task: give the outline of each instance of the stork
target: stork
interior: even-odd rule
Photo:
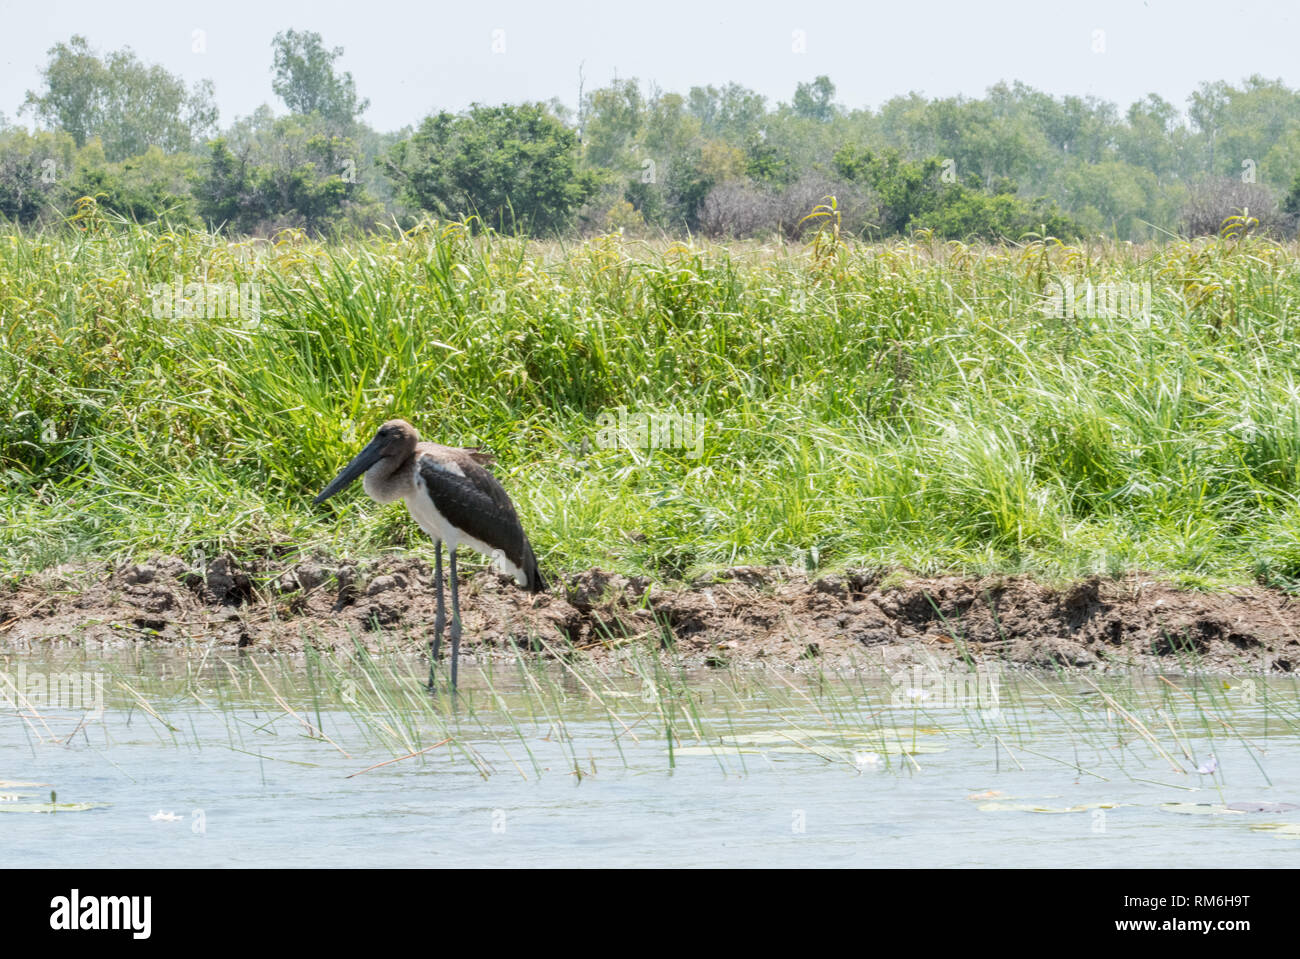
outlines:
[[[478,451],[422,442],[415,428],[402,419],[385,421],[371,441],[313,501],[319,505],[364,474],[363,489],[375,502],[388,503],[403,499],[415,522],[435,541],[437,600],[434,636],[431,641],[429,688],[434,689],[434,669],[446,624],[442,568],[442,545],[448,545],[451,587],[451,687],[456,688],[461,624],[458,599],[457,548],[463,544],[489,557],[521,587],[535,593],[547,589],[528,538],[506,491],[486,467],[494,459]]]

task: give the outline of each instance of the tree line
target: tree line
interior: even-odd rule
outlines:
[[[620,230],[652,234],[797,238],[828,223],[827,211],[844,232],[872,239],[926,230],[942,238],[1018,239],[1026,234],[1135,240],[1218,232],[1224,221],[1292,237],[1300,220],[1300,91],[1255,75],[1236,85],[1205,82],[1187,98],[1185,111],[1153,93],[1121,109],[1096,97],[1052,96],[1018,82],[993,85],[982,98],[897,96],[875,110],[844,107],[827,75],[797,86],[789,102],[774,102],[738,84],[694,87],[682,95],[624,78],[583,94],[576,112],[559,102],[486,105],[430,115],[413,127],[379,133],[362,119],[369,103],[318,33],[288,29],[271,41],[271,89],[288,112],[278,115],[268,104],[222,128],[208,80],[191,85],[126,49],[100,54],[80,35],[49,49],[40,89],[29,91],[18,113],[31,118],[35,133],[0,116],[0,218],[23,225],[65,221],[88,196],[102,209],[141,223],[263,235],[291,226],[316,234],[415,224],[422,216],[465,219],[503,231],[549,235]]]

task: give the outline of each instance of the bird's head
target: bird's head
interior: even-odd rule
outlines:
[[[377,463],[385,460],[395,464],[403,461],[410,456],[419,440],[419,434],[412,425],[402,419],[393,419],[382,424],[370,443],[357,454],[338,475],[313,501],[319,504],[343,489]]]

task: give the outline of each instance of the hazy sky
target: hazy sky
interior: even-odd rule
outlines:
[[[372,101],[365,119],[380,130],[396,129],[437,109],[459,110],[471,103],[559,99],[575,106],[580,63],[589,89],[607,83],[615,72],[684,93],[691,86],[736,81],[776,100],[789,101],[796,84],[825,72],[837,86],[837,101],[851,107],[872,106],[914,89],[928,96],[979,95],[995,81],[1018,79],[1054,94],[1094,94],[1125,105],[1151,91],[1183,107],[1188,93],[1202,80],[1238,81],[1254,72],[1300,87],[1300,3],[1292,2],[1203,2],[1199,0],[1136,0],[1083,3],[1020,2],[988,3],[889,0],[885,2],[613,0],[558,3],[512,2],[276,2],[156,0],[117,5],[99,0],[0,0],[0,110],[12,122],[26,90],[36,88],[49,46],[82,32],[101,51],[129,45],[142,59],[192,80],[212,79],[223,125],[267,102],[284,111],[270,89],[270,41],[277,31],[291,27],[319,31],[329,46],[344,46],[343,68],[352,71],[360,94]]]

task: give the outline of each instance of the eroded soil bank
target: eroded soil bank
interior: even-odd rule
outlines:
[[[515,646],[554,656],[575,646],[599,658],[632,643],[672,650],[690,665],[728,666],[762,662],[797,667],[896,667],[913,663],[944,663],[960,658],[1044,667],[1290,672],[1300,660],[1300,602],[1277,590],[1251,586],[1217,594],[1179,589],[1143,575],[1081,581],[1064,588],[1049,588],[1027,577],[909,579],[876,571],[831,573],[813,579],[784,568],[735,567],[682,585],[663,586],[594,569],[564,577],[547,593],[531,596],[490,571],[463,577],[460,592],[464,627],[463,656],[515,656]],[[395,642],[421,649],[433,625],[435,603],[431,565],[419,559],[264,561],[242,565],[227,555],[199,570],[172,556],[122,567],[60,567],[0,588],[0,649],[49,642],[62,644],[191,643],[298,650],[307,644],[328,647]]]

